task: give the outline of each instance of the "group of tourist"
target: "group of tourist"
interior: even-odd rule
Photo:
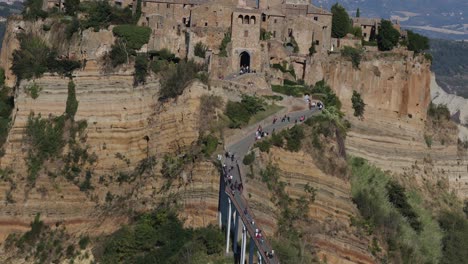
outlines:
[[[251,70],[249,66],[248,65],[244,65],[240,67],[239,75],[240,73],[240,75],[248,73],[255,73],[255,70]]]
[[[265,131],[263,131],[263,129],[261,125],[260,124],[256,131],[255,136],[255,140],[260,140],[260,139],[269,135],[269,133]]]

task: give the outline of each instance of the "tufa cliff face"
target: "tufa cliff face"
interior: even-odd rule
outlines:
[[[308,204],[308,210],[305,214],[309,220],[299,225],[302,231],[301,239],[307,244],[304,250],[313,250],[321,260],[336,264],[340,263],[376,263],[374,257],[369,253],[368,248],[370,244],[369,238],[362,232],[351,226],[351,217],[358,217],[359,213],[351,198],[351,187],[349,181],[325,173],[317,167],[315,159],[309,154],[301,151],[296,153],[273,147],[269,153],[260,153],[256,166],[264,167],[268,164],[274,165],[278,170],[280,181],[285,183],[285,191],[291,199],[297,199],[302,196],[307,196],[305,189],[306,184],[316,189],[314,201]],[[267,183],[262,181],[261,173],[255,173],[253,178],[243,177],[247,183],[244,195],[249,198],[249,206],[255,210],[256,218],[270,237],[274,237],[273,233],[277,230],[281,209],[272,202],[278,194],[268,189]]]
[[[306,79],[310,84],[324,78],[340,98],[345,112],[352,125],[347,137],[346,146],[349,154],[365,158],[382,169],[394,172],[406,179],[422,186],[426,183],[444,182],[462,199],[468,198],[468,158],[466,150],[457,145],[457,129],[446,131],[448,140],[433,140],[429,147],[427,141],[431,133],[428,129],[426,120],[428,106],[431,100],[431,79],[430,64],[420,56],[413,57],[411,53],[383,53],[375,54],[368,52],[362,60],[358,69],[354,69],[351,62],[338,56],[332,55],[327,59],[314,58],[310,65]],[[353,89],[360,93],[366,105],[364,116],[362,120],[354,118],[351,100]]]
[[[345,59],[340,56],[333,54],[326,58],[321,58],[314,55],[305,75],[305,81],[312,84],[323,79],[330,85],[339,97],[343,104],[345,111],[350,112],[352,111],[350,99],[354,90],[360,93],[368,108],[366,109],[377,109],[416,119],[425,120],[426,116],[427,107],[430,101],[430,64],[420,56],[413,58],[411,53],[381,53],[366,52],[358,69],[353,68],[351,61]]]

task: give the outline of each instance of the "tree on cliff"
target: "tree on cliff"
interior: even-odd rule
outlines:
[[[64,2],[65,12],[66,14],[71,16],[75,16],[76,13],[79,9],[80,0],[67,0],[65,1]]]
[[[427,37],[421,35],[408,30],[408,49],[417,53],[424,51],[429,49],[429,41]]]
[[[388,51],[393,49],[393,48],[398,42],[400,35],[399,31],[394,28],[392,24],[389,20],[382,20],[379,28],[379,32],[377,38],[377,42],[379,50],[384,51]]]
[[[332,19],[332,37],[337,38],[342,38],[348,33],[351,26],[350,19],[348,14],[344,8],[344,7],[337,3],[332,6],[331,11],[333,16]]]
[[[352,102],[352,106],[354,110],[354,116],[358,117],[362,117],[365,110],[365,105],[366,105],[361,97],[360,93],[354,90],[353,93],[351,100]]]
[[[360,10],[361,9],[357,8],[356,15],[356,17],[360,17]]]

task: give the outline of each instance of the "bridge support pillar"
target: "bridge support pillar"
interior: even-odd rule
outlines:
[[[226,237],[226,253],[229,253],[230,236],[231,222],[232,215],[231,201],[229,197],[227,198],[228,202],[228,211],[227,220]]]
[[[237,254],[238,252],[238,242],[239,224],[239,211],[238,213],[237,210],[233,213],[235,213],[234,220],[234,233],[233,248],[233,252]]]
[[[244,223],[243,226],[242,241],[241,258],[241,264],[245,264],[245,255],[246,251],[247,237],[247,231]]]
[[[249,254],[249,262],[247,263],[252,264],[253,264],[254,251],[255,247],[255,242],[253,237],[250,237]]]

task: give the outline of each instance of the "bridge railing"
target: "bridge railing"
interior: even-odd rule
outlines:
[[[240,216],[245,226],[251,237],[253,237],[257,248],[261,255],[265,263],[279,263],[277,259],[276,255],[273,255],[273,259],[274,261],[266,255],[264,250],[261,249],[265,248],[271,250],[272,248],[268,241],[267,237],[263,234],[263,243],[262,243],[256,238],[255,237],[255,231],[251,225],[250,224],[249,220],[245,214],[243,214],[243,212],[242,208],[238,203],[236,199],[230,192],[227,187],[226,189],[226,193],[229,197],[236,208],[237,211],[240,212]],[[253,220],[255,216],[249,211],[249,213],[252,217]],[[246,202],[242,195],[240,197],[244,202]]]

